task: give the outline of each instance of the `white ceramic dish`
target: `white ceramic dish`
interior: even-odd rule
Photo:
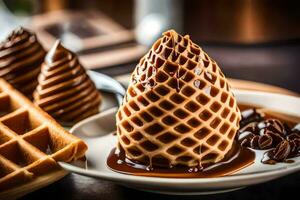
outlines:
[[[106,165],[106,160],[109,153],[116,144],[117,138],[111,134],[115,129],[115,115],[117,108],[113,108],[99,114],[91,117],[77,124],[71,130],[74,134],[80,137],[87,143],[89,148],[87,154],[87,163],[60,163],[62,167],[70,171],[83,175],[111,181],[124,186],[158,193],[186,195],[207,194],[226,192],[234,190],[251,185],[265,182],[296,172],[300,170],[300,157],[293,159],[296,161],[292,164],[280,163],[273,165],[265,165],[260,162],[262,157],[263,151],[255,151],[256,155],[255,163],[248,167],[232,175],[223,177],[213,178],[196,178],[192,179],[176,178],[168,178],[146,177],[127,175],[111,171]],[[252,104],[268,108],[277,111],[293,115],[300,118],[300,98],[270,93],[248,91],[234,90],[235,95],[239,103]]]
[[[103,98],[100,110],[103,111],[116,106],[116,105],[121,103],[125,90],[124,88],[119,82],[108,76],[94,71],[93,71],[88,70],[87,73],[94,83],[97,89],[100,90],[103,94],[102,96]],[[114,98],[111,96],[115,96]],[[110,93],[111,95],[108,94]]]

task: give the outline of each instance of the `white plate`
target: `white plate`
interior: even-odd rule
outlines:
[[[223,177],[211,178],[193,178],[189,179],[179,178],[168,178],[146,177],[136,176],[123,174],[111,171],[106,165],[106,159],[111,150],[116,144],[117,138],[110,133],[115,132],[115,115],[117,108],[112,108],[102,113],[85,120],[72,127],[71,132],[83,139],[87,143],[89,148],[87,154],[87,163],[74,163],[70,164],[64,163],[60,163],[62,167],[70,171],[83,175],[111,181],[124,186],[158,193],[187,195],[206,194],[225,192],[234,190],[251,185],[266,182],[300,170],[300,157],[293,159],[296,161],[292,164],[280,163],[273,165],[265,165],[260,162],[262,157],[263,151],[255,151],[256,155],[255,163],[248,167],[232,175]],[[251,104],[268,108],[285,113],[300,117],[300,98],[270,93],[237,90],[233,90],[238,101],[237,102]]]

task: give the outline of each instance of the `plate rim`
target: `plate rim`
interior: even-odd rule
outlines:
[[[83,169],[68,163],[59,163],[62,167],[73,172],[83,175],[107,180],[116,181],[124,181],[138,183],[149,183],[153,184],[158,183],[163,184],[167,184],[171,186],[177,185],[181,183],[189,184],[202,183],[208,183],[210,184],[220,182],[228,182],[244,180],[251,180],[255,179],[260,178],[260,179],[268,177],[270,180],[287,175],[300,170],[300,163],[291,164],[281,167],[277,169],[260,172],[245,174],[235,174],[227,176],[220,177],[206,178],[170,178],[154,177],[136,176],[110,171],[113,173],[108,173],[104,171],[90,170]],[[265,95],[272,96],[275,98],[283,98],[293,102],[300,102],[300,97],[296,97],[288,95],[274,93],[268,92],[255,91],[245,90],[233,89],[234,95],[257,95],[261,97]],[[100,117],[108,112],[112,112],[113,109],[118,109],[115,107],[98,114],[97,116],[94,116],[86,120],[80,122],[71,128],[70,132],[73,133],[76,128],[87,121]],[[300,117],[300,112],[295,114]],[[264,182],[263,180],[259,182]],[[252,184],[259,183],[257,182]]]

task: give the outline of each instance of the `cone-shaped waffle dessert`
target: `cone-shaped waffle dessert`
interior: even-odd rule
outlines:
[[[78,58],[74,53],[63,47],[59,41],[57,41],[48,53],[42,66],[41,73],[38,78],[38,85],[34,94],[35,103],[57,120],[66,125],[71,125],[81,120],[99,112],[99,108],[101,100],[100,95],[94,84],[87,75],[85,70],[79,62]]]
[[[182,36],[173,31],[169,31],[164,33],[162,38],[156,41],[148,53],[142,58],[132,74],[130,83],[122,105],[117,114],[117,132],[119,145],[129,159],[153,166],[168,167],[178,165],[193,167],[203,166],[201,164],[215,163],[223,159],[227,152],[231,149],[235,135],[239,127],[240,112],[227,80],[215,61],[208,56],[202,49],[191,41],[188,35]]]
[[[40,67],[44,59],[46,52],[37,39],[36,35],[21,27],[12,32],[0,45],[0,77],[4,78],[16,88],[20,91],[27,96],[31,98],[32,94],[35,89],[37,85],[37,78],[40,71]]]

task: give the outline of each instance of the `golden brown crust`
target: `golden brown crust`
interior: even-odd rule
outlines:
[[[68,132],[63,128],[51,117],[41,109],[36,106],[16,90],[4,80],[0,78],[0,165],[1,174],[0,179],[0,186],[1,190],[33,179],[38,176],[59,168],[57,161],[63,161],[68,162],[83,157],[87,149],[87,145],[81,140]]]
[[[130,83],[122,105],[117,114],[117,132],[120,145],[125,151],[128,158],[152,165],[167,167],[180,164],[191,167],[207,163],[214,163],[220,161],[231,148],[234,137],[239,127],[240,113],[235,98],[225,77],[215,61],[208,56],[200,47],[192,42],[188,36],[182,36],[173,31],[169,31],[164,33],[162,38],[156,41],[147,54],[142,58],[132,74]]]

